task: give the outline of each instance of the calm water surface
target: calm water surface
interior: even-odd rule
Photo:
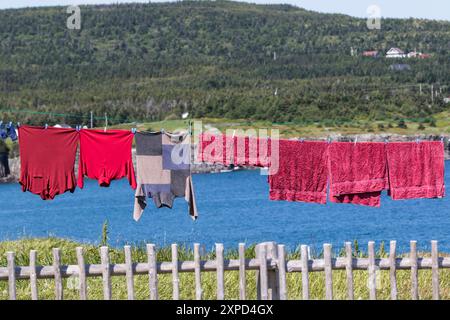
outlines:
[[[440,240],[440,250],[450,252],[450,201],[449,197],[442,199],[393,201],[383,193],[381,208],[371,208],[341,204],[329,204],[325,205],[269,201],[267,178],[256,171],[242,171],[230,173],[193,175],[200,217],[193,222],[187,213],[187,206],[183,199],[177,199],[173,209],[156,209],[151,201],[140,221],[136,223],[132,218],[134,193],[125,180],[114,181],[110,188],[100,188],[95,181],[86,180],[85,189],[58,196],[54,201],[42,201],[38,196],[22,192],[18,184],[0,184],[0,240],[28,237],[44,237],[49,235],[98,244],[103,222],[108,219],[110,244],[116,246],[131,243],[153,242],[161,246],[175,243],[191,245],[195,242],[200,242],[210,249],[218,242],[223,242],[228,247],[236,247],[240,241],[249,244],[271,240],[285,244],[293,250],[300,244],[307,244],[319,249],[324,242],[332,243],[334,248],[341,248],[344,242],[356,240],[365,247],[369,240],[375,240],[378,244],[382,241],[396,240],[401,250],[408,251],[409,240],[417,240],[419,250],[429,250],[429,240]],[[450,174],[447,168],[446,185],[450,185]]]

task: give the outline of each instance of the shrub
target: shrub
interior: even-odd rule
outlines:
[[[408,128],[407,125],[403,119],[399,121],[397,125],[397,127],[402,129],[406,129]]]

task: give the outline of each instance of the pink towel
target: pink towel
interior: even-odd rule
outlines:
[[[217,163],[225,165],[230,165],[232,161],[233,155],[233,139],[230,137],[228,137],[224,134],[200,133],[199,140],[198,161],[210,163]]]
[[[278,171],[269,176],[270,194],[270,200],[283,200],[292,201],[309,202],[326,204],[327,175],[327,152],[328,142],[323,142],[279,140]],[[271,166],[277,165],[277,161],[276,157],[271,157]]]
[[[378,207],[380,206],[381,191],[387,187],[387,163],[385,149],[386,144],[377,142],[363,142],[359,143],[347,142],[335,142],[330,144],[329,149],[330,198],[331,202],[340,203],[348,203]]]
[[[444,173],[444,147],[443,142],[434,141],[430,142],[395,142],[387,144],[387,155],[389,178],[390,187],[389,188],[389,193],[393,200],[419,198],[441,198],[445,196]]]
[[[270,162],[270,151],[271,145],[270,140],[266,138],[246,137],[234,137],[234,165],[245,166],[268,167]]]

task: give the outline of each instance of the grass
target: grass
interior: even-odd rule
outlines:
[[[325,137],[338,134],[345,135],[376,134],[384,134],[407,135],[429,134],[433,135],[450,134],[450,112],[445,111],[434,115],[433,117],[434,123],[430,123],[430,119],[414,119],[404,120],[406,127],[399,127],[400,120],[382,121],[355,120],[348,122],[339,124],[333,123],[324,123],[303,124],[287,123],[279,124],[266,121],[254,121],[243,119],[224,119],[212,118],[194,119],[198,121],[202,121],[203,125],[214,127],[222,131],[229,129],[258,129],[262,128],[271,129],[278,129],[281,137],[287,138],[298,137]],[[113,127],[117,128],[130,129],[135,126],[140,130],[145,130],[158,131],[162,129],[169,131],[188,128],[189,120],[166,120],[162,121],[134,124],[124,124]]]
[[[72,241],[56,238],[44,238],[42,239],[27,239],[0,242],[0,267],[6,266],[6,251],[12,251],[16,252],[16,265],[25,266],[29,264],[29,251],[33,249],[38,251],[38,265],[52,265],[51,249],[57,247],[61,249],[62,264],[76,264],[75,248],[81,244]],[[325,281],[323,272],[312,272],[310,276],[310,293],[312,299],[325,299]],[[225,272],[225,299],[239,299],[239,275],[237,271]],[[369,294],[367,286],[368,276],[366,271],[354,271],[354,277],[355,299],[369,299]],[[182,299],[195,299],[194,273],[180,273],[180,295]],[[301,299],[302,286],[300,273],[288,273],[287,277],[288,299]],[[346,299],[346,278],[345,271],[333,271],[333,287],[335,299]],[[202,285],[204,292],[204,299],[215,299],[216,289],[216,274],[212,272],[202,272]],[[431,270],[419,270],[419,277],[420,299],[431,299],[432,295],[431,278]],[[410,299],[410,271],[401,269],[397,274],[399,299]],[[377,299],[390,299],[389,271],[379,271],[377,275],[378,281]],[[172,293],[172,280],[170,274],[158,275],[160,299],[171,299]],[[112,289],[113,299],[127,299],[127,294],[125,277],[112,277]],[[136,299],[149,299],[148,276],[135,276],[135,291]],[[103,299],[101,277],[88,278],[88,299]],[[50,279],[40,279],[38,283],[40,299],[54,299],[54,282]],[[450,269],[445,269],[440,272],[441,299],[450,299]],[[99,248],[93,245],[83,244],[85,251],[85,262],[89,264],[100,264]],[[64,299],[78,299],[78,292],[75,278],[64,279]],[[249,299],[256,299],[256,271],[247,271],[247,293]],[[17,299],[31,299],[29,281],[25,280],[17,280]],[[132,252],[133,262],[146,262],[146,253],[143,247],[134,246]],[[111,263],[124,263],[124,255],[122,250],[112,248],[110,253]],[[157,255],[158,261],[171,261],[171,250],[169,246],[158,250]],[[179,260],[193,260],[193,251],[186,247],[179,247]],[[7,281],[0,281],[0,300],[8,299]],[[236,250],[227,250],[225,254],[225,259],[235,259],[239,256]],[[246,258],[254,258],[254,246],[249,246],[246,252]],[[214,259],[214,252],[205,252],[201,260]],[[288,253],[288,259],[299,259],[298,251]],[[386,257],[383,244],[377,253],[377,257]],[[365,256],[364,252],[356,251],[355,255],[361,257]],[[342,249],[337,255],[343,254]]]

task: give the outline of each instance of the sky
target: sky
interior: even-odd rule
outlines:
[[[249,0],[248,2],[263,4],[287,3],[311,10],[328,13],[342,13],[357,17],[368,17],[367,9],[372,5],[377,5],[381,10],[381,17],[407,18],[411,17],[444,20],[450,20],[450,0],[383,0],[325,0]],[[125,0],[0,0],[0,9],[11,8],[63,5],[104,4],[122,2],[149,2],[149,0],[133,0],[135,1]],[[161,0],[154,0],[150,2],[161,2]]]

